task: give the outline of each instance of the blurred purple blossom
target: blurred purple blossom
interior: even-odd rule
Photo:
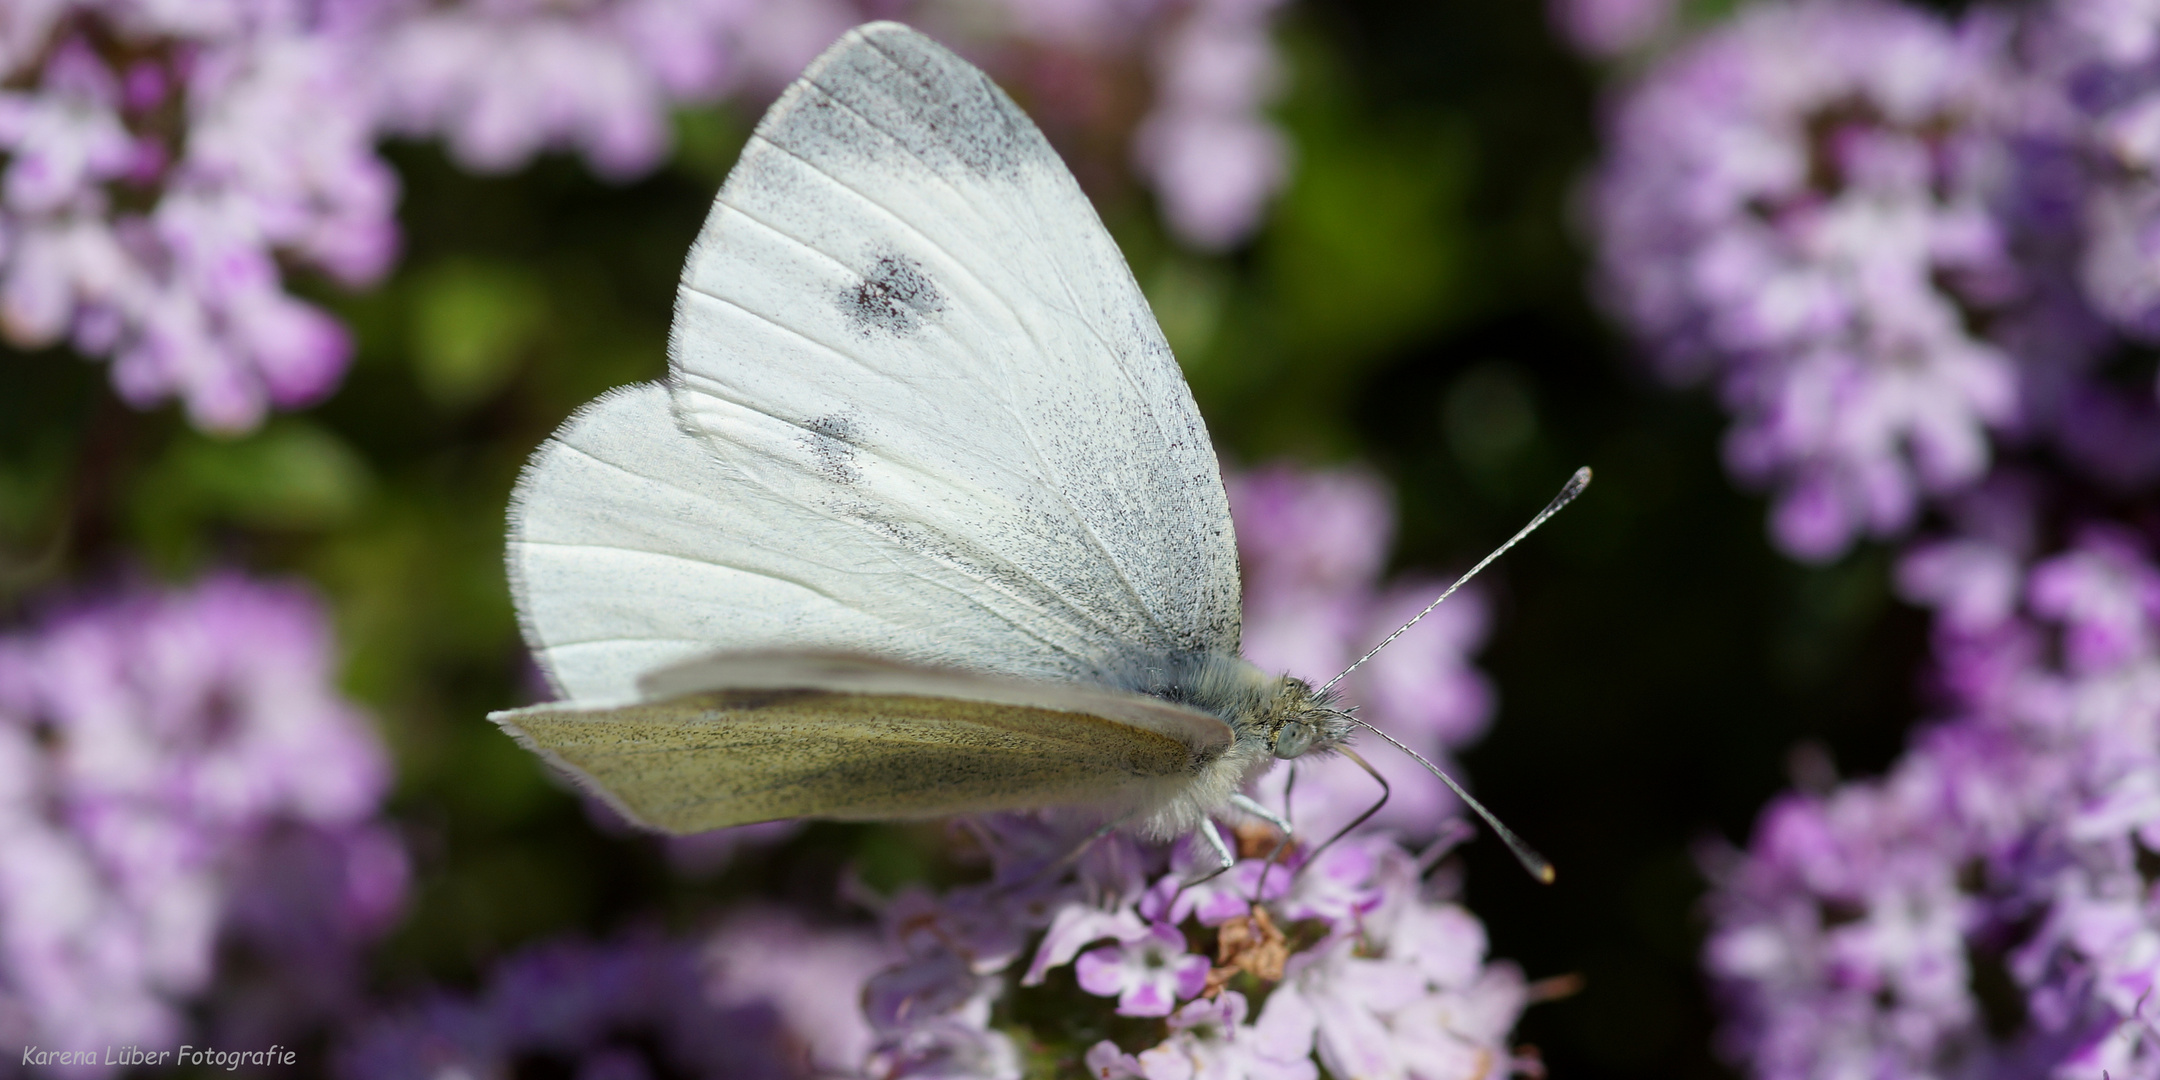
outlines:
[[[1288,141],[1264,113],[1282,83],[1282,63],[1271,39],[1272,18],[1280,0],[1194,0],[1172,31],[1155,39],[1151,66],[1157,96],[1134,136],[1134,155],[1139,171],[1154,187],[1170,230],[1186,242],[1205,249],[1224,249],[1249,238],[1272,196],[1286,182],[1289,164]]]
[[[1585,55],[1600,58],[1619,56],[1646,47],[1673,29],[1678,0],[1553,0],[1549,5],[1550,22],[1566,42]]]
[[[373,152],[374,127],[357,43],[330,8],[278,0],[230,0],[192,5],[54,0],[7,18],[0,46],[0,189],[0,330],[18,347],[67,343],[86,356],[111,357],[114,387],[137,408],[178,397],[197,427],[230,431],[254,427],[267,408],[306,405],[335,389],[351,352],[346,331],[326,314],[286,293],[281,259],[356,285],[378,277],[395,253],[395,178]]]
[[[2156,32],[2160,32],[2160,8],[2117,0],[2054,0],[2028,33],[2037,99],[2027,107],[2051,126],[2085,166],[2082,221],[2085,249],[2078,268],[2085,291],[2097,311],[2131,334],[2148,339],[2160,334],[2160,190],[2153,173],[2160,160],[2160,73],[2154,67]]]
[[[529,947],[498,963],[472,998],[437,992],[357,1026],[335,1055],[336,1074],[358,1080],[434,1080],[447,1076],[492,1077],[548,1067],[568,1075],[626,1080],[659,1075],[752,1080],[813,1075],[835,1053],[860,1052],[858,1034],[828,1021],[854,1011],[846,988],[861,977],[860,937],[842,933],[825,939],[785,916],[759,915],[756,927],[740,924],[725,928],[707,948],[654,935],[634,935],[610,942],[553,941]],[[789,1027],[809,1004],[823,1027],[805,1037]],[[776,965],[771,950],[808,946],[811,950]],[[787,984],[775,993],[757,985],[776,978]]]
[[[1787,796],[1767,810],[1747,852],[1712,856],[1714,927],[1705,960],[1734,1008],[1726,1048],[1766,1079],[1862,1073],[1879,1077],[2094,1075],[2160,1078],[2160,1029],[2154,1028],[2151,995],[2160,978],[2160,899],[2142,866],[2160,846],[2160,576],[2142,539],[2116,526],[2094,526],[2060,554],[2034,561],[1998,536],[1969,536],[1931,543],[1908,555],[1900,579],[1912,599],[1937,606],[1936,654],[1950,715],[1923,733],[1884,779],[1847,785],[1826,796]],[[1962,572],[1975,587],[1944,588]]]
[[[1226,990],[1212,1000],[1193,1000],[1168,1018],[1169,1038],[1137,1055],[1125,1054],[1107,1039],[1091,1047],[1085,1060],[1091,1075],[1106,1080],[1125,1080],[1317,1080],[1317,1070],[1309,1055],[1295,1051],[1297,1037],[1273,1038],[1246,1023],[1250,1009],[1244,994]]]
[[[933,33],[950,26],[965,52],[982,55],[994,72],[1012,83],[1031,107],[1048,112],[1052,130],[1067,123],[1100,128],[1132,124],[1132,88],[1145,84],[1154,94],[1130,132],[1129,150],[1133,170],[1152,188],[1169,231],[1188,245],[1216,251],[1243,243],[1258,229],[1269,201],[1288,179],[1289,143],[1265,112],[1283,85],[1283,62],[1271,35],[1280,0],[1002,0],[998,40],[985,39],[983,10],[962,0],[917,0],[907,16]],[[996,55],[1018,45],[1018,57]]]
[[[1898,535],[1914,521],[1924,496],[1957,490],[1984,475],[1991,461],[1989,435],[2018,423],[2017,373],[2010,354],[1972,329],[1979,317],[2008,303],[2022,286],[2005,228],[1991,212],[2008,151],[1992,121],[2004,111],[2004,87],[2016,84],[2004,50],[2002,20],[1976,16],[1954,26],[1919,10],[1873,0],[1803,0],[1755,5],[1666,59],[1624,95],[1613,114],[1609,148],[1592,190],[1602,292],[1615,312],[1643,338],[1661,372],[1678,381],[1712,376],[1737,422],[1726,442],[1728,464],[1742,477],[1778,490],[1771,531],[1786,550],[1809,560],[1836,556],[1858,535]]]
[[[791,915],[773,909],[750,908],[736,911],[702,945],[710,997],[723,1006],[745,1006],[763,1002],[775,1011],[814,1072],[842,1074],[857,1070],[872,1047],[876,1035],[861,1007],[861,990],[873,975],[894,963],[899,955],[870,932],[812,928]]]
[[[260,1027],[269,1016],[302,1023],[346,1006],[357,987],[357,952],[398,914],[408,869],[401,843],[375,816],[390,779],[387,757],[365,718],[333,690],[333,646],[320,604],[302,590],[219,575],[178,593],[138,591],[60,609],[33,630],[0,637],[0,1019],[22,1043],[67,1046],[170,1042],[187,1031],[183,1010],[208,990],[217,972],[220,939],[265,961],[258,976],[223,980],[219,991],[271,1007],[239,1010]]]
[[[312,269],[351,287],[375,282],[397,256],[396,179],[374,146],[385,135],[444,138],[457,162],[481,172],[517,169],[543,150],[577,149],[601,177],[622,180],[650,171],[671,149],[671,109],[743,93],[755,101],[773,92],[848,27],[883,5],[837,0],[598,0],[569,4],[524,0],[207,0],[189,5],[137,0],[36,0],[0,12],[0,334],[21,348],[66,344],[86,357],[110,359],[114,388],[138,409],[178,398],[197,427],[221,432],[252,429],[270,408],[304,407],[335,390],[353,351],[345,328],[286,289],[289,272]],[[1144,4],[1149,33],[1134,33],[1129,3],[1012,3],[1011,24],[1048,40],[1105,24],[1155,72],[1156,98],[1134,136],[1134,163],[1156,189],[1173,232],[1202,247],[1223,247],[1248,237],[1287,170],[1283,139],[1262,112],[1278,80],[1270,0],[1207,0],[1185,5]],[[981,23],[921,4],[931,22]]]
[[[1671,380],[1713,379],[1735,421],[1724,450],[1734,474],[1775,491],[1771,533],[1788,553],[1810,561],[1836,557],[1862,536],[1899,537],[1927,506],[1978,481],[2001,452],[2049,446],[2074,470],[2120,493],[2160,480],[2160,401],[2134,355],[2160,334],[2160,68],[2152,60],[2160,9],[2112,0],[2061,0],[2015,8],[1976,6],[1954,20],[1889,0],[1778,0],[1751,6],[1661,58],[1616,97],[1608,126],[1608,150],[1587,195],[1604,298]],[[1588,0],[1565,11],[1604,11]]]
[[[1359,471],[1305,471],[1279,466],[1231,474],[1228,486],[1245,579],[1244,653],[1260,666],[1323,684],[1440,595],[1446,582],[1412,575],[1383,585],[1381,579],[1394,529],[1389,493],[1379,479]],[[1341,688],[1360,716],[1446,768],[1448,753],[1481,737],[1497,706],[1492,684],[1468,660],[1486,638],[1488,617],[1483,593],[1474,586],[1458,593],[1345,681]],[[1378,799],[1379,786],[1351,761],[1300,761],[1290,802],[1297,823],[1323,836],[1349,823]],[[1411,758],[1380,745],[1367,758],[1390,783],[1392,795],[1373,823],[1414,836],[1428,836],[1458,808],[1454,796]],[[1277,767],[1258,785],[1262,800],[1280,804],[1292,770]]]
[[[456,4],[402,3],[385,23],[374,48],[382,126],[391,133],[444,137],[459,163],[480,172],[518,168],[543,149],[577,148],[600,176],[621,179],[640,175],[661,163],[670,148],[669,109],[680,103],[712,102],[745,83],[769,95],[861,17],[855,5],[836,0],[778,3],[768,0],[606,0],[570,5],[523,0],[470,0]]]

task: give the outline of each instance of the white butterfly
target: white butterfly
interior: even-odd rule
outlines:
[[[507,559],[525,635],[565,702],[493,714],[498,724],[637,822],[679,834],[777,818],[887,819],[1078,804],[1158,838],[1197,829],[1227,859],[1210,817],[1233,806],[1288,826],[1239,791],[1276,759],[1340,749],[1356,721],[1304,681],[1265,672],[1239,657],[1240,583],[1231,519],[1210,440],[1173,356],[1120,253],[1068,171],[1025,114],[981,72],[906,26],[879,22],[853,29],[789,87],[757,126],[692,248],[678,291],[667,381],[618,389],[585,407],[533,456],[513,499]]]

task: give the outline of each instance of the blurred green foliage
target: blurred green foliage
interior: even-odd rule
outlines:
[[[1296,177],[1249,250],[1211,257],[1174,249],[1135,190],[1104,192],[1104,208],[1187,371],[1228,460],[1372,461],[1399,485],[1401,566],[1460,567],[1512,530],[1580,463],[1600,476],[1587,498],[1494,573],[1495,637],[1483,659],[1503,704],[1495,732],[1466,759],[1482,795],[1560,865],[1560,885],[1534,887],[1489,843],[1467,849],[1470,903],[1532,977],[1583,972],[1585,993],[1532,1011],[1521,1032],[1565,1078],[1725,1076],[1708,1051],[1711,1016],[1696,970],[1698,877],[1690,850],[1706,836],[1740,839],[1802,742],[1851,772],[1881,767],[1911,717],[1920,620],[1890,599],[1880,551],[1810,570],[1776,557],[1763,541],[1760,501],[1734,490],[1718,466],[1719,415],[1705,398],[1648,384],[1588,305],[1567,200],[1593,152],[1594,78],[1549,40],[1538,4],[1348,2],[1298,9],[1284,31],[1294,74],[1278,114],[1295,140]],[[675,275],[751,115],[716,109],[680,115],[675,163],[641,182],[613,188],[554,158],[510,178],[465,175],[429,146],[397,146],[408,253],[394,279],[363,296],[317,291],[357,332],[360,354],[343,388],[324,404],[232,441],[195,434],[170,411],[139,414],[113,402],[102,369],[60,353],[4,354],[10,392],[0,396],[0,602],[13,614],[68,589],[145,575],[178,580],[220,564],[306,577],[332,597],[347,656],[345,687],[377,716],[401,769],[395,807],[419,862],[415,899],[377,971],[384,991],[466,980],[500,951],[544,935],[655,920],[690,926],[725,902],[754,893],[843,919],[830,900],[844,872],[880,887],[966,875],[934,827],[820,826],[712,877],[672,871],[654,841],[609,830],[481,717],[544,693],[521,647],[500,564],[504,505],[525,455],[578,406],[609,387],[661,374]]]

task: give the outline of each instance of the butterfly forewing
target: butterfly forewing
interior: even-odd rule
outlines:
[[[585,701],[629,701],[639,671],[713,648],[841,649],[988,673],[1132,688],[1167,655],[1235,651],[1239,629],[1235,548],[1213,451],[1181,375],[1114,244],[1048,144],[1002,92],[957,57],[902,26],[876,24],[853,31],[808,70],[761,122],[699,236],[679,291],[668,394],[634,389],[598,402],[541,451],[520,487],[510,557],[528,632],[564,694]]]

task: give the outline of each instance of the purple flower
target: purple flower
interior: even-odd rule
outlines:
[[[257,975],[226,985],[227,995],[272,1006],[254,1015],[257,1024],[304,1023],[345,1005],[358,982],[357,952],[398,914],[408,873],[401,843],[375,817],[389,781],[387,756],[364,718],[332,689],[332,644],[320,604],[300,589],[218,575],[185,592],[133,592],[62,608],[35,629],[0,638],[0,937],[0,1011],[27,1041],[63,1045],[170,1040],[184,1031],[181,1009],[210,986],[221,941],[259,959]]]
[[[1023,1074],[1019,1054],[1010,1038],[979,1023],[945,1018],[907,1028],[882,1044],[867,1064],[866,1075],[874,1080],[1019,1080]]]
[[[1018,1076],[1015,1042],[989,1021],[1011,998],[1037,993],[1048,972],[1071,962],[1080,988],[1102,999],[1106,1015],[1165,1018],[1159,1034],[1137,1045],[1100,1044],[1086,1051],[1086,1065],[1095,1077],[1315,1079],[1322,1064],[1338,1075],[1501,1078],[1517,1068],[1505,1040],[1530,995],[1510,965],[1487,963],[1484,928],[1420,875],[1421,862],[1383,835],[1350,836],[1311,865],[1296,851],[1270,870],[1270,885],[1256,918],[1251,893],[1258,878],[1231,887],[1220,879],[1193,885],[1199,859],[1175,846],[1127,841],[1134,849],[1092,868],[1084,857],[1040,877],[958,889],[939,897],[911,891],[884,903],[883,922],[905,958],[870,980],[864,997],[877,1042],[868,1066],[875,1077]],[[1033,849],[1034,839],[1063,832],[1076,842],[1088,834],[1009,815],[980,822],[979,832]],[[1188,950],[1189,934],[1209,934],[1208,910],[1237,913],[1212,924],[1220,940],[1277,949],[1269,960],[1225,946],[1222,968]],[[1000,938],[967,929],[986,925],[1042,928],[1025,972]],[[1296,949],[1272,928],[1301,920],[1320,922],[1319,942]],[[1253,978],[1263,989],[1279,977],[1257,1019],[1231,980]],[[1148,866],[1145,889],[1127,888],[1133,865]]]
[[[1400,848],[1388,838],[1375,835],[1346,837],[1329,848],[1315,860],[1301,864],[1282,904],[1284,915],[1291,919],[1318,918],[1343,929],[1358,926],[1361,916],[1378,904],[1384,895],[1378,875],[1391,858],[1400,854]]]
[[[2061,624],[2065,630],[2065,661],[2074,672],[2097,672],[2115,668],[2154,651],[2153,624],[2160,615],[2160,575],[2145,561],[2141,542],[2124,530],[2090,529],[2076,549],[2035,567],[2029,587],[2030,603],[2035,614]]]
[[[2160,188],[2152,181],[2152,167],[2160,162],[2160,84],[2150,60],[2160,13],[2146,5],[2105,0],[2056,0],[2029,21],[2027,32],[2035,102],[2026,108],[2042,117],[2065,159],[2082,166],[2075,210],[2082,248],[2075,276],[2094,309],[2122,330],[2147,339],[2160,332],[2160,211]]]
[[[1159,1034],[1135,1045],[1101,1044],[1086,1051],[1086,1066],[1097,1077],[1315,1079],[1322,1063],[1339,1075],[1500,1078],[1519,1064],[1505,1042],[1529,996],[1521,976],[1509,965],[1487,963],[1483,926],[1420,875],[1422,862],[1384,836],[1361,833],[1346,839],[1312,864],[1296,849],[1274,867],[1257,917],[1251,896],[1258,877],[1236,872],[1194,885],[1197,858],[1177,846],[1126,841],[1133,849],[1092,867],[1084,857],[1032,878],[958,889],[939,896],[913,890],[884,902],[881,917],[903,958],[868,981],[863,1000],[877,1038],[868,1069],[876,1077],[1018,1076],[1015,1041],[990,1025],[993,1012],[1010,1017],[1036,1007],[1012,999],[1041,992],[1047,973],[1070,963],[1080,988],[1101,999],[1104,1016],[1164,1017]],[[978,832],[1032,849],[1036,838],[1063,833],[1076,842],[1088,833],[1013,814],[979,822]],[[1000,935],[969,929],[990,925],[1041,929],[1025,971]],[[1297,946],[1274,929],[1301,920],[1319,921],[1318,943]],[[1222,968],[1188,949],[1189,936],[1214,932],[1222,945]],[[1273,987],[1257,1019],[1235,979]],[[1146,866],[1145,888],[1129,889],[1129,867]],[[1238,868],[1257,872],[1261,860],[1248,858]]]
[[[1099,996],[1117,996],[1119,1016],[1168,1016],[1178,1001],[1196,996],[1204,986],[1210,965],[1205,957],[1187,953],[1185,937],[1173,927],[1157,923],[1136,939],[1082,953],[1073,964],[1081,988]]]
[[[1130,908],[1122,906],[1108,910],[1074,902],[1059,908],[1046,931],[1027,972],[1022,976],[1021,986],[1040,985],[1048,970],[1070,963],[1086,946],[1104,938],[1114,938],[1123,944],[1136,941],[1148,935],[1150,928],[1148,922]]]
[[[1793,0],[1755,6],[1664,58],[1619,99],[1590,201],[1599,245],[1600,291],[1672,380],[1713,379],[1736,421],[1725,446],[1728,467],[1744,480],[1775,490],[1771,533],[1787,552],[1810,561],[1835,557],[1859,537],[1903,534],[1927,502],[1964,490],[1986,473],[2000,445],[2050,444],[2066,465],[2124,494],[2160,478],[2160,407],[2151,388],[2109,374],[2109,356],[2160,331],[2160,77],[2147,54],[2160,12],[2111,0],[2061,0],[2011,11],[1981,7],[1952,22],[1882,0]]]
[[[1231,869],[1209,878],[1219,864],[1201,841],[1187,836],[1172,846],[1171,873],[1156,881],[1137,906],[1140,914],[1148,919],[1178,924],[1191,917],[1204,926],[1215,926],[1248,913],[1256,899],[1269,902],[1280,898],[1289,890],[1295,864],[1271,865],[1266,858],[1241,858]]]
[[[1485,935],[1476,920],[1441,897],[1426,895],[1408,853],[1375,841],[1356,863],[1367,871],[1368,900],[1330,920],[1335,931],[1310,950],[1291,959],[1286,979],[1271,995],[1255,1029],[1273,1057],[1284,1057],[1284,1047],[1308,1047],[1334,1075],[1498,1078],[1514,1071],[1515,1058],[1504,1045],[1506,1037],[1529,998],[1522,976],[1509,964],[1485,965]]]

